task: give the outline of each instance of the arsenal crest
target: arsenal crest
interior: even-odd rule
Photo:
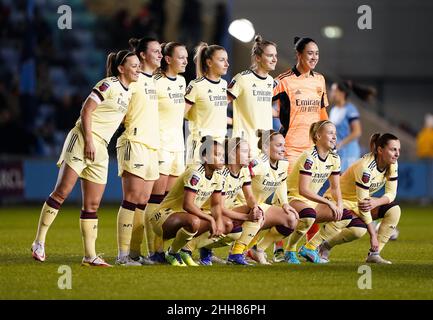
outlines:
[[[317,94],[320,96],[322,96],[323,91],[321,87],[316,87]]]
[[[109,84],[107,82],[103,82],[99,87],[99,89],[98,87],[99,91],[103,92],[107,90],[109,88]]]
[[[311,170],[313,163],[310,159],[306,159],[305,163],[304,164],[304,169],[307,170]]]
[[[201,178],[195,175],[193,175],[190,180],[190,184],[193,186],[197,185],[200,179]]]
[[[370,174],[365,172],[364,172],[362,176],[362,182],[364,183],[368,183],[370,180]]]

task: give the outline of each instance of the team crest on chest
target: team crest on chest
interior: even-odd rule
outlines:
[[[323,91],[321,87],[316,87],[317,94],[320,96],[322,96]]]

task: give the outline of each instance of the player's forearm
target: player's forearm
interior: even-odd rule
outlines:
[[[92,140],[92,134],[91,115],[91,111],[84,107],[81,113],[81,121],[84,139],[86,143]]]
[[[184,204],[183,208],[185,211],[198,217],[201,219],[205,220],[209,220],[209,215],[204,213],[203,212],[203,211],[194,204]]]
[[[225,208],[223,208],[222,211],[223,215],[231,219],[235,220],[246,221],[248,220],[248,216],[245,214],[238,212]]]
[[[308,189],[302,190],[304,189],[300,189],[300,195],[311,201],[327,205],[329,204],[329,200],[313,192]]]
[[[337,205],[338,206],[342,205],[343,201],[340,187],[335,187],[331,189],[331,194],[334,200],[336,201]]]

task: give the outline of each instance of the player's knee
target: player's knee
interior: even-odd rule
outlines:
[[[282,225],[278,225],[275,227],[278,232],[285,237],[289,236],[293,231],[293,228],[291,228],[287,226]]]
[[[225,227],[224,233],[227,234],[231,232],[233,228],[233,222],[229,219],[225,219],[224,222],[224,229]]]
[[[139,202],[143,204],[147,204],[149,201],[151,197],[151,195],[149,194],[142,194],[140,197],[140,198]]]
[[[88,212],[96,212],[98,209],[100,204],[100,200],[98,199],[89,199],[91,200],[87,200],[84,204],[84,210]]]
[[[141,200],[140,193],[139,191],[132,190],[130,191],[124,192],[124,195],[123,200],[133,203],[148,203],[146,202],[139,201]]]
[[[396,201],[391,202],[391,203],[383,205],[379,207],[378,216],[378,218],[384,218],[384,217],[388,212],[399,211],[400,211],[400,207]]]
[[[295,229],[297,225],[297,219],[292,215],[287,215],[285,219],[285,223],[283,224],[286,228]]]
[[[69,194],[68,190],[65,188],[59,187],[54,190],[50,197],[52,198],[61,204],[65,201]]]
[[[366,228],[360,227],[350,227],[348,229],[351,235],[351,239],[354,240],[360,239],[361,238],[366,234],[367,230]]]
[[[197,232],[200,226],[200,220],[198,217],[194,216],[190,216],[188,220],[187,219],[185,226],[184,224],[184,228],[188,230],[190,232]]]
[[[401,214],[401,209],[399,205],[396,205],[387,210],[384,215],[384,218],[387,218],[391,220],[396,224],[397,224],[400,218]]]

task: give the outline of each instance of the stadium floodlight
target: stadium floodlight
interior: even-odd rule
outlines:
[[[327,26],[323,28],[322,29],[322,33],[326,38],[333,39],[337,39],[342,37],[343,33],[343,31],[341,27],[337,26]]]
[[[233,21],[230,25],[228,29],[229,34],[233,36],[235,38],[241,41],[246,43],[252,41],[254,37],[255,33],[254,27],[253,25],[249,20],[245,19],[238,19]]]

